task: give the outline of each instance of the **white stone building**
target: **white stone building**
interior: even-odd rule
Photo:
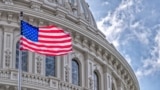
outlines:
[[[71,33],[73,40],[73,52],[67,55],[54,57],[42,55],[27,51],[23,51],[22,56],[22,67],[23,71],[22,76],[22,90],[140,90],[138,81],[133,71],[127,62],[111,44],[107,42],[104,35],[98,30],[95,22],[91,12],[87,3],[83,0],[0,0],[0,90],[17,90],[18,62],[18,58],[19,54],[18,49],[19,44],[18,42],[20,37],[19,14],[20,10],[24,12],[24,20],[36,26],[47,25],[54,24],[61,27],[66,31]]]

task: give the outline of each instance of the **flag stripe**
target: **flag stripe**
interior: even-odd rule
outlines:
[[[55,56],[56,55],[63,55],[68,53],[72,51],[72,40],[70,34],[65,32],[62,28],[54,26],[39,27],[37,31],[36,29],[37,29],[36,27],[29,24],[27,22],[21,21],[21,24],[23,28],[22,27],[21,33],[22,35],[20,41],[22,51],[23,50],[28,50],[34,52],[40,53],[42,54]],[[34,34],[38,32],[38,35]],[[23,33],[24,32],[26,33]]]
[[[73,52],[71,50],[69,51],[56,53],[54,52],[50,52],[38,51],[38,53],[42,54],[47,55],[53,56],[64,55],[70,52]],[[21,47],[21,50],[28,50],[33,52],[37,52],[36,50],[26,47]]]
[[[49,26],[45,27],[39,27],[39,30],[49,31],[47,30],[51,31],[49,30],[54,31],[58,30],[64,32],[64,30],[62,28],[54,26],[48,27]]]
[[[39,31],[42,32],[49,32],[60,33],[65,32],[63,30],[55,28],[51,29],[46,29],[42,28],[44,29],[39,28]]]
[[[48,39],[40,37],[38,38],[40,42],[40,40],[53,41],[59,41],[68,40],[72,40],[71,37],[61,38],[46,38]]]
[[[39,35],[39,37],[48,38],[63,38],[70,37],[70,35],[65,35],[57,36],[53,36],[43,35]]]
[[[71,51],[72,49],[72,47],[68,48],[62,48],[64,49],[60,48],[50,48],[40,47],[32,46],[24,44],[22,44],[24,48],[25,47],[35,50],[36,51],[50,52],[58,53],[61,52]]]
[[[47,32],[40,32],[39,30],[39,35],[42,35],[47,36],[45,35],[50,36],[64,36],[69,35],[64,33],[59,33]]]
[[[70,40],[65,40],[59,41],[55,41],[43,40],[39,40],[39,42],[44,43],[64,43],[71,42],[71,38]]]
[[[73,44],[71,42],[63,43],[47,43],[37,42],[33,42],[29,40],[24,37],[23,38],[22,36],[21,41],[23,41],[23,43],[27,43],[31,45],[38,46],[51,47],[51,46],[54,47],[60,47],[71,46]]]
[[[61,44],[62,42],[62,44],[70,42],[72,42],[71,38],[66,40],[65,39],[63,40],[57,40],[47,39],[49,40],[45,39],[40,39],[39,42],[42,43],[48,43],[53,44],[51,43],[57,44]],[[24,39],[25,42],[27,40],[24,38],[22,38],[22,41]]]

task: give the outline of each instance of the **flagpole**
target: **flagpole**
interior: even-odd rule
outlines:
[[[18,72],[18,90],[21,90],[21,84],[22,78],[21,80],[22,76],[22,56],[21,58],[22,54],[22,53],[20,49],[20,43],[22,42],[19,42],[19,59]],[[21,20],[23,20],[23,12],[21,10],[20,15],[20,36],[21,34]]]

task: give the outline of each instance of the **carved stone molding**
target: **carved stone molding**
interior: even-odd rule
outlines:
[[[10,63],[11,55],[11,51],[7,49],[5,52],[5,65],[8,69],[10,67]]]
[[[65,68],[65,81],[68,82],[69,82],[69,75],[70,69],[68,65],[66,65]]]
[[[84,57],[81,52],[80,52],[76,50],[71,54],[71,58],[76,58],[80,60],[80,59],[83,60],[84,58]]]
[[[36,67],[37,65],[36,69],[38,74],[41,74],[42,70],[41,72],[42,68],[42,59],[44,59],[40,56],[37,56],[36,58],[37,60],[36,65],[37,63]]]
[[[102,50],[102,60],[106,61],[108,64],[107,59],[108,53],[104,50]]]
[[[93,77],[89,77],[89,86],[90,90],[93,90],[93,86],[94,82],[92,78]]]
[[[13,18],[13,15],[10,11],[8,14],[8,19],[7,17],[8,23],[12,23],[11,22]]]
[[[66,1],[64,5],[65,7],[68,11],[72,11],[71,5]]]
[[[42,11],[41,8],[41,3],[39,2],[33,2],[32,0],[31,5],[31,9],[32,9],[36,11]]]
[[[111,54],[109,61],[108,59],[110,65],[112,66],[113,65],[112,61],[113,63],[114,58]]]
[[[101,57],[102,57],[102,48],[101,47],[97,47],[96,54]]]
[[[35,19],[34,17],[29,17],[29,23],[32,24],[33,24],[33,23]]]
[[[95,69],[94,70],[94,71],[98,71],[98,67],[97,64],[94,64]]]
[[[112,62],[114,69],[117,70],[118,63],[117,59],[114,59]]]
[[[74,38],[75,43],[80,43],[80,34],[76,33],[75,34],[75,40]]]
[[[11,0],[3,0],[4,3],[9,5],[13,5],[13,1]]]
[[[82,43],[83,46],[88,48],[88,39],[85,37],[84,36]]]
[[[89,47],[89,49],[93,52],[95,52],[95,44],[92,40]]]
[[[39,25],[43,25],[44,23],[44,21],[43,20],[39,20]]]

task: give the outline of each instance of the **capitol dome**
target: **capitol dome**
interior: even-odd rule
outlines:
[[[64,29],[65,31],[70,33],[72,37],[73,48],[73,52],[66,55],[60,56],[47,56],[27,51],[22,51],[22,90],[140,90],[138,81],[135,74],[130,66],[127,62],[114,47],[105,38],[104,34],[98,30],[96,23],[93,17],[92,13],[89,9],[89,5],[83,0],[0,0],[0,90],[18,90],[18,73],[19,51],[20,27],[19,12],[23,11],[24,15],[23,19],[29,23],[35,26],[39,26],[50,25],[54,24]]]

